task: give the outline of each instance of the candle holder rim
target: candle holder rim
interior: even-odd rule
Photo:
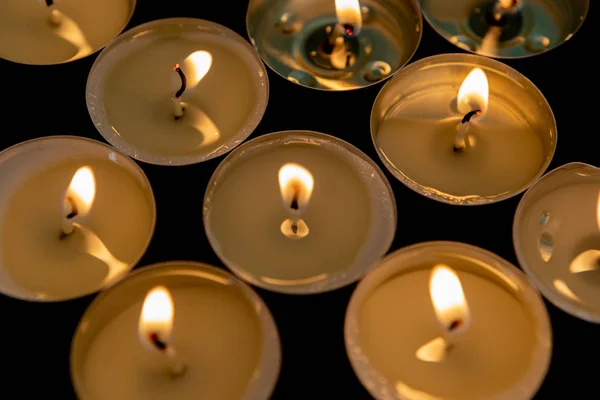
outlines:
[[[527,190],[520,200],[515,212],[512,229],[513,237],[513,247],[519,264],[527,276],[548,301],[558,308],[571,315],[590,323],[600,324],[600,311],[583,310],[565,299],[566,298],[550,288],[539,279],[534,269],[529,266],[521,247],[521,233],[519,227],[528,200],[533,194],[537,184],[543,181],[553,179],[557,174],[570,171],[581,168],[588,169],[593,169],[596,173],[600,172],[600,168],[594,166],[590,164],[581,162],[570,162],[554,169],[546,174]]]
[[[554,113],[548,101],[536,85],[528,78],[512,67],[500,61],[475,54],[463,53],[444,53],[423,58],[411,63],[405,67],[396,75],[387,81],[379,91],[372,106],[370,116],[370,130],[372,143],[381,161],[392,175],[411,190],[427,198],[447,204],[463,206],[478,206],[500,202],[516,196],[526,191],[542,177],[550,164],[555,154],[558,141],[558,132],[556,120]],[[389,161],[376,141],[377,131],[375,127],[375,111],[386,90],[390,89],[399,76],[418,70],[429,63],[433,64],[439,60],[447,60],[450,64],[454,58],[464,58],[468,60],[472,60],[474,64],[478,64],[476,60],[480,60],[483,67],[492,68],[501,72],[499,68],[505,69],[509,73],[514,74],[524,80],[543,101],[543,107],[547,109],[551,118],[551,123],[554,128],[554,137],[553,144],[538,172],[528,183],[515,190],[506,192],[493,196],[451,196],[445,195],[435,190],[425,190],[425,186],[420,184],[409,177]],[[455,65],[465,63],[467,61],[454,61]]]
[[[527,275],[521,271],[509,261],[490,251],[480,247],[462,242],[450,241],[428,241],[410,245],[397,249],[383,257],[359,283],[351,295],[346,311],[344,322],[344,342],[347,354],[354,372],[363,385],[376,400],[413,400],[413,397],[406,397],[398,394],[393,385],[383,378],[360,348],[357,330],[357,315],[359,311],[358,296],[367,296],[370,292],[367,286],[376,276],[377,271],[384,271],[384,264],[400,255],[407,254],[419,249],[428,248],[438,249],[449,248],[463,252],[475,252],[494,262],[490,267],[507,275],[512,281],[516,282],[527,300],[527,304],[533,307],[532,320],[536,329],[537,345],[534,349],[530,366],[521,379],[517,382],[519,386],[511,386],[504,391],[494,396],[489,400],[501,400],[528,399],[539,390],[549,369],[552,353],[552,328],[547,309],[537,287],[529,281]],[[397,273],[388,276],[398,276],[406,266],[395,268]],[[386,394],[382,395],[378,392],[383,388]],[[386,269],[394,269],[392,265]],[[524,397],[514,397],[520,394]],[[353,349],[359,347],[358,351]]]
[[[86,84],[86,106],[91,119],[97,130],[111,145],[132,158],[151,165],[170,166],[183,166],[201,163],[226,154],[242,143],[254,132],[264,116],[269,100],[270,90],[268,74],[261,57],[257,53],[254,47],[235,31],[223,25],[205,19],[186,17],[174,17],[172,18],[164,18],[143,23],[125,31],[107,43],[95,60],[89,72]],[[98,104],[97,95],[90,90],[96,80],[101,78],[92,75],[103,60],[103,55],[118,45],[131,39],[131,37],[145,30],[155,28],[166,23],[173,24],[196,24],[208,27],[217,31],[219,35],[225,35],[244,47],[256,62],[256,66],[260,69],[259,74],[262,85],[258,91],[256,103],[239,130],[229,141],[224,143],[213,151],[208,153],[200,153],[196,155],[161,155],[145,151],[125,140],[114,130],[102,104]],[[99,126],[109,124],[101,130]]]
[[[40,142],[51,141],[55,139],[74,140],[91,143],[93,145],[98,145],[118,154],[125,158],[132,168],[138,172],[143,179],[144,186],[149,192],[149,205],[151,209],[151,224],[149,234],[144,247],[140,250],[140,254],[137,257],[130,265],[128,271],[132,271],[146,253],[154,235],[156,226],[157,214],[156,199],[150,182],[147,176],[141,167],[131,158],[119,150],[105,143],[90,138],[72,135],[53,135],[39,137],[20,142],[0,151],[0,159],[10,151],[13,151],[26,146]],[[12,294],[1,293],[16,300],[34,303],[59,303],[91,296],[101,291],[126,278],[129,274],[125,274],[124,276],[93,292],[79,295],[57,298],[45,298],[43,299],[35,297],[15,296]]]
[[[255,276],[225,257],[216,239],[210,229],[211,224],[209,220],[211,199],[220,175],[229,167],[229,163],[236,155],[244,153],[246,149],[261,143],[283,139],[291,135],[309,135],[330,141],[359,157],[373,168],[386,188],[388,194],[393,215],[391,219],[393,233],[388,239],[382,257],[388,251],[392,244],[397,226],[397,206],[392,187],[381,168],[364,152],[350,143],[335,136],[312,130],[283,130],[262,135],[247,141],[229,153],[217,167],[209,180],[203,201],[203,223],[205,232],[212,249],[223,263],[239,278],[257,287],[278,293],[296,295],[308,295],[332,291],[346,286],[360,279],[378,263],[375,262],[358,276],[349,279],[345,277],[325,286],[315,286],[322,281],[294,286],[285,286],[263,282]],[[344,272],[336,274],[344,277]]]
[[[496,55],[480,55],[481,57],[499,60],[517,60],[531,57],[545,53],[562,45],[568,41],[563,38],[561,41],[550,47],[540,53],[525,55],[514,56]],[[444,34],[440,27],[433,23],[433,22],[425,11],[422,12],[424,18],[432,29],[441,37],[449,43],[455,46],[457,45],[449,39],[448,35]],[[585,11],[580,22],[571,34],[574,36],[582,27],[589,13],[590,0],[583,0],[586,4]],[[464,50],[472,55],[479,55],[473,50],[460,47]]]
[[[127,275],[127,277],[115,283],[98,294],[84,312],[77,325],[70,345],[69,368],[74,391],[79,398],[84,398],[85,393],[81,379],[81,374],[74,369],[74,358],[77,338],[80,333],[82,324],[97,305],[115,289],[124,284],[131,278],[145,275],[163,269],[168,269],[174,267],[184,267],[189,270],[194,269],[198,271],[207,271],[223,277],[239,287],[250,301],[258,319],[261,330],[261,352],[257,366],[265,367],[266,371],[262,371],[258,379],[253,375],[241,400],[253,400],[257,398],[269,398],[273,391],[278,380],[281,366],[281,343],[276,323],[271,312],[262,298],[247,284],[242,280],[220,268],[203,262],[187,260],[173,260],[154,263],[135,270]]]
[[[302,87],[322,92],[344,92],[365,89],[389,80],[391,78],[397,73],[405,68],[410,62],[419,48],[423,34],[423,15],[419,0],[408,0],[415,9],[415,16],[418,20],[418,38],[410,55],[407,57],[405,62],[387,76],[380,80],[375,82],[371,82],[363,86],[351,88],[331,89],[323,87],[316,87],[300,83],[292,82]],[[250,8],[254,0],[249,0],[245,18],[246,29],[246,33],[250,42],[264,64],[267,65],[270,70],[286,81],[291,81],[280,72],[270,65],[264,58],[254,40],[249,28],[250,22]]]
[[[9,59],[3,58],[3,60],[18,65],[25,65],[35,67],[56,66],[73,63],[86,59],[100,52],[110,43],[121,35],[125,30],[131,21],[132,17],[135,12],[137,4],[137,0],[127,0],[130,4],[130,11],[122,27],[118,31],[115,36],[99,47],[85,56],[72,60],[70,59],[58,62],[52,63],[26,63]]]

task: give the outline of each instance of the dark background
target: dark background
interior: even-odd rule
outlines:
[[[371,398],[355,376],[346,355],[343,338],[344,317],[347,304],[355,284],[329,293],[306,296],[283,295],[256,289],[274,315],[281,337],[283,356],[281,374],[273,395],[273,399],[366,399]],[[45,397],[68,399],[75,397],[70,381],[69,364],[70,341],[80,317],[94,296],[62,303],[33,303],[16,300],[0,295],[0,366],[0,399],[29,399]],[[527,76],[542,91],[553,109],[558,125],[558,146],[550,170],[573,160],[598,165],[598,69],[595,65],[598,49],[598,10],[593,7],[583,27],[570,41],[549,52],[530,58],[505,62]],[[0,59],[1,105],[0,150],[29,139],[58,134],[79,135],[103,141],[89,118],[84,97],[87,77],[96,55],[72,63],[54,66],[26,66]],[[472,207],[458,207],[435,202],[412,192],[385,170],[395,193],[398,209],[398,229],[391,251],[415,243],[434,240],[461,241],[488,249],[517,265],[512,242],[512,221],[520,196],[496,204]],[[223,156],[204,163],[182,167],[165,167],[141,164],[155,191],[158,215],[156,231],[148,251],[139,265],[172,260],[196,260],[223,267],[209,245],[202,226],[202,202],[207,183]],[[296,129],[314,130],[334,135],[352,143],[370,156],[384,169],[372,145],[369,127],[370,110],[382,83],[369,88],[350,92],[318,92],[292,84],[269,70],[270,100],[264,119],[250,138],[276,131]],[[598,362],[600,358],[600,327],[574,318],[546,302],[553,326],[554,346],[551,368],[536,398],[598,398]],[[223,24],[247,39],[245,17],[247,2],[243,0],[215,1],[194,1],[138,0],[137,8],[127,29],[152,20],[170,17],[196,17]],[[461,51],[439,37],[425,21],[422,41],[413,61],[431,55]],[[181,209],[186,209],[186,218],[181,218]]]

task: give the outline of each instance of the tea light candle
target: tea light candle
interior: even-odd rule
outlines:
[[[546,175],[523,196],[515,214],[513,233],[516,254],[523,269],[548,300],[563,310],[582,319],[600,324],[600,298],[598,290],[600,283],[598,268],[600,264],[600,169],[589,165],[580,163],[571,163],[554,170]]]
[[[567,3],[561,0],[458,0],[451,3],[445,0],[422,0],[421,4],[424,16],[435,30],[444,38],[459,48],[489,57],[518,58],[533,56],[550,50],[571,39],[582,25],[589,10],[589,0],[571,0]]]
[[[145,252],[153,233],[155,222],[155,202],[150,185],[142,170],[130,159],[106,145],[92,140],[71,136],[56,136],[32,140],[14,146],[0,153],[0,236],[0,292],[12,297],[34,301],[54,301],[65,300],[89,294],[115,282],[129,272]]]
[[[246,19],[248,32],[252,42],[267,65],[280,75],[297,84],[322,90],[350,90],[368,86],[387,78],[405,65],[415,52],[421,38],[422,21],[419,3],[414,0],[399,1],[371,0],[307,0],[303,1],[279,0],[271,2],[267,5],[261,0],[250,0]]]
[[[135,7],[135,0],[4,0],[0,6],[0,57],[12,61],[25,64],[45,65],[58,64],[79,59],[95,52],[120,33],[127,24]]]
[[[420,60],[410,65],[385,85],[375,102],[371,117],[371,133],[377,152],[390,172],[410,188],[427,197],[450,204],[469,205],[492,203],[511,197],[521,192],[538,179],[551,161],[556,145],[556,125],[551,109],[542,94],[529,80],[513,69],[499,62],[479,56],[460,54],[445,54]]]
[[[322,292],[340,287],[359,279],[389,248],[394,236],[396,224],[396,211],[393,193],[384,175],[374,162],[356,148],[341,140],[324,134],[306,131],[287,131],[261,136],[241,146],[223,161],[211,178],[204,199],[204,225],[210,243],[221,260],[236,274],[250,283],[274,291],[293,294]]]
[[[90,73],[86,94],[88,109],[94,124],[107,141],[130,156],[144,162],[163,165],[180,165],[196,163],[222,155],[236,146],[251,134],[260,121],[266,108],[268,97],[268,80],[264,66],[250,45],[234,32],[218,24],[198,19],[174,18],[146,23],[126,32],[108,46],[97,59]]]
[[[546,374],[551,356],[551,329],[548,316],[541,297],[520,271],[506,261],[491,253],[473,246],[451,242],[430,242],[410,246],[390,254],[359,283],[349,303],[345,325],[345,343],[351,363],[359,379],[376,399],[429,400],[450,398],[523,400],[532,398]]]
[[[98,296],[85,313],[73,338],[71,357],[71,376],[79,399],[114,400],[204,398],[226,400],[267,400],[278,378],[281,357],[278,333],[271,314],[263,302],[249,287],[222,270],[196,262],[168,262],[140,269]]]

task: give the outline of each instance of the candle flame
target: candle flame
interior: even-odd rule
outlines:
[[[489,85],[486,75],[483,70],[479,68],[474,68],[467,76],[461,85],[458,92],[457,101],[458,111],[463,114],[465,114],[474,110],[481,110],[482,114],[487,110],[489,97]]]
[[[82,217],[86,216],[90,211],[94,201],[96,192],[95,178],[93,172],[90,167],[85,166],[78,169],[74,175],[66,192],[65,196],[76,209],[69,212],[76,212],[77,216]]]
[[[156,349],[156,339],[163,343],[167,343],[172,333],[174,314],[174,305],[169,291],[163,286],[157,286],[148,292],[144,301],[138,325],[138,332],[141,342],[146,345]]]
[[[467,328],[470,320],[470,315],[468,305],[459,279],[455,272],[448,266],[439,264],[435,266],[432,271],[429,286],[431,299],[433,304],[436,316],[445,333],[454,333]]]
[[[195,51],[184,59],[180,66],[186,77],[187,81],[187,89],[192,90],[206,75],[209,71],[212,65],[212,54],[206,51]]]
[[[335,0],[335,6],[338,23],[344,26],[347,34],[351,36],[356,35],[360,32],[362,25],[362,18],[360,5],[358,0]]]
[[[499,0],[499,3],[502,8],[506,9],[510,9],[519,3],[519,0]]]
[[[280,168],[279,173],[279,183],[282,199],[285,207],[294,209],[298,211],[303,210],[307,205],[311,197],[314,185],[314,180],[312,174],[305,168],[299,164],[287,163]]]

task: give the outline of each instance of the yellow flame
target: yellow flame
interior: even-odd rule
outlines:
[[[343,25],[347,24],[352,26],[354,30],[353,35],[358,34],[362,26],[362,18],[360,5],[358,0],[335,0],[335,6],[338,23]]]
[[[157,286],[148,292],[144,301],[138,325],[138,332],[142,343],[151,344],[150,336],[154,334],[163,342],[167,342],[171,335],[173,326],[174,312],[174,305],[169,291],[163,286]]]
[[[458,111],[463,114],[479,109],[483,113],[487,110],[489,97],[489,85],[486,75],[483,70],[479,68],[474,68],[467,76],[461,85],[458,92],[457,101]]]
[[[88,214],[94,202],[96,191],[95,179],[94,174],[90,167],[85,166],[78,169],[74,175],[64,197],[69,199],[75,205],[78,217],[82,217]]]
[[[456,331],[465,329],[468,325],[470,319],[470,315],[467,302],[459,279],[455,272],[448,266],[440,264],[435,266],[432,271],[429,286],[430,294],[436,316],[438,320],[445,332]]]
[[[279,185],[282,198],[285,208],[290,207],[295,197],[298,204],[298,211],[303,210],[307,205],[312,195],[314,184],[314,180],[312,174],[305,168],[299,164],[287,163],[280,168],[279,173]]]
[[[187,90],[192,90],[206,75],[209,71],[212,65],[212,54],[206,51],[195,51],[185,58],[181,64],[181,68],[185,75],[186,76]]]
[[[499,0],[499,3],[502,8],[507,9],[511,9],[517,2],[518,1],[512,0]]]

